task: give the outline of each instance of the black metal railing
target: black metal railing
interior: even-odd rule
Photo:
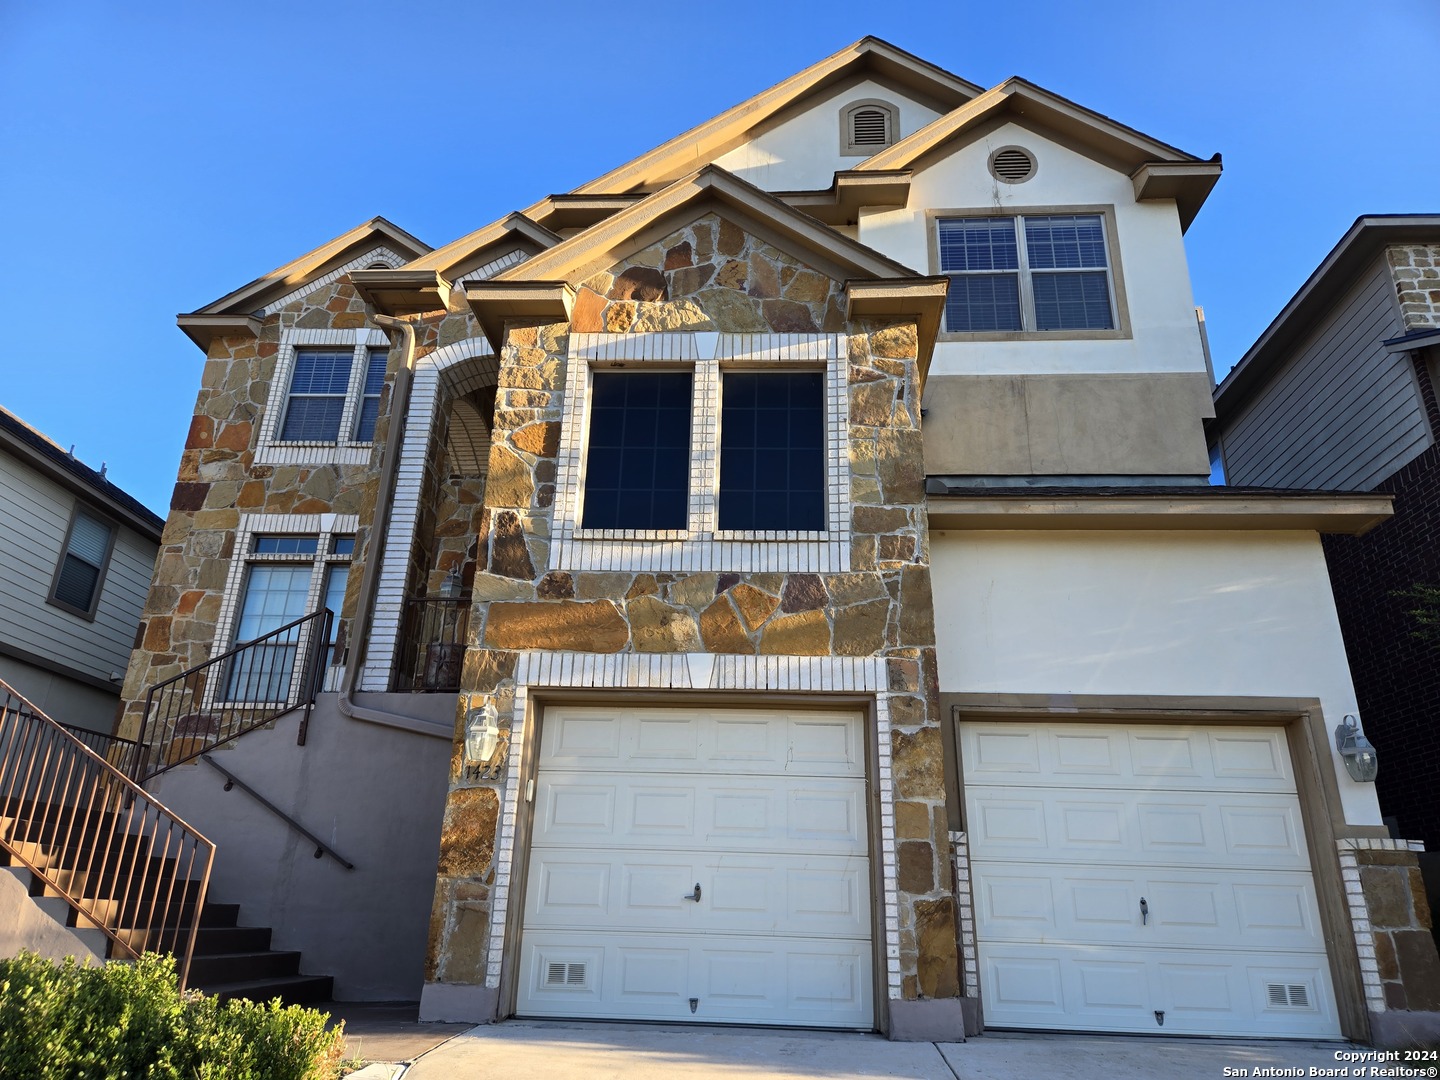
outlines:
[[[104,759],[125,775],[133,777],[142,773],[147,748],[135,741],[57,721],[58,725],[96,754]]]
[[[395,687],[397,691],[426,692],[445,692],[459,689],[465,650],[471,600],[468,596],[411,598],[406,601],[398,662],[396,666]]]
[[[300,707],[305,711],[297,742],[304,744],[311,711],[324,676],[324,661],[328,652],[333,613],[323,609],[300,618],[254,640],[242,644],[147,690],[138,743],[149,749],[149,760],[134,774],[138,782],[197,757],[211,749],[265,725]]]
[[[74,924],[80,928],[97,927],[108,938],[110,955],[133,959],[145,951],[167,952],[176,956],[181,988],[186,982],[208,887],[215,845],[110,763],[4,683],[0,681],[0,845],[10,862],[25,866],[47,892],[63,897],[75,913]]]
[[[325,855],[329,856],[348,870],[355,870],[354,864],[346,859],[325,842],[262,795],[239,777],[216,762],[208,755],[202,755],[201,760],[225,777],[224,790],[228,791],[235,787],[239,788],[284,822],[293,830],[315,845],[314,857],[318,859]]]

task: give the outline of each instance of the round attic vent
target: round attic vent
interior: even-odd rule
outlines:
[[[1006,146],[995,151],[991,156],[989,162],[989,170],[995,178],[1006,183],[1022,183],[1032,178],[1037,170],[1037,164],[1033,156],[1025,149],[1015,146]]]

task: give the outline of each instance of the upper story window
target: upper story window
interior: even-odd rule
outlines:
[[[787,372],[735,372],[722,373],[718,528],[723,531],[817,531],[825,529],[825,473],[824,372],[815,371]]]
[[[1116,326],[1112,279],[1103,214],[1094,213],[942,218],[937,220],[937,244],[940,271],[952,278],[944,315],[947,332],[1115,330]]]
[[[110,523],[91,512],[77,507],[74,512],[54,575],[48,599],[50,603],[88,620],[93,620],[98,606],[101,590],[116,536],[116,530]]]
[[[849,156],[869,156],[898,140],[898,111],[894,105],[880,100],[864,100],[851,103],[841,110],[841,154]]]
[[[692,374],[687,372],[596,372],[593,377],[582,527],[588,529],[680,530],[686,529],[690,463]]]
[[[255,454],[255,464],[368,464],[375,435],[388,358],[388,340],[381,330],[366,327],[347,329],[283,329],[272,388],[261,423]]]

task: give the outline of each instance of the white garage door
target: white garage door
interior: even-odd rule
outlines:
[[[516,1005],[521,1015],[873,1028],[871,920],[863,729],[859,716],[839,713],[551,708],[544,714]]]
[[[1281,729],[966,723],[960,728],[984,1019],[988,1026],[1156,1033],[1293,1037],[1339,1036],[1338,1021],[1289,753]]]

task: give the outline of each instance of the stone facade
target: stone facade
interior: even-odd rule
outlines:
[[[235,547],[241,513],[303,515],[338,514],[366,516],[366,491],[375,463],[327,463],[321,450],[312,462],[256,464],[262,417],[283,403],[273,387],[282,334],[296,330],[360,331],[368,324],[363,302],[344,278],[321,286],[267,314],[258,336],[217,337],[209,348],[147,602],[124,683],[125,710],[117,734],[130,739],[138,735],[146,690],[228,647],[229,641],[216,641],[231,561],[245,555]],[[382,396],[374,447],[382,447],[389,424],[387,391]],[[354,595],[348,597],[346,617],[353,608]],[[352,594],[359,575],[351,575]],[[363,528],[356,549],[363,545]]]
[[[490,698],[508,716],[517,697],[517,657],[530,651],[600,654],[725,654],[745,656],[884,658],[892,742],[901,993],[905,999],[954,997],[959,993],[939,717],[919,420],[914,324],[845,326],[840,285],[714,214],[706,215],[583,283],[570,324],[510,326],[502,352],[492,447],[459,716]],[[849,331],[848,377],[852,540],[848,573],[576,571],[552,564],[552,520],[570,332],[638,333],[679,329],[728,333]],[[428,978],[445,983],[481,984],[490,958],[477,946],[498,869],[493,857],[441,863]],[[462,770],[457,741],[444,850],[458,847],[479,805],[493,824],[495,781]]]
[[[1428,244],[1391,246],[1387,250],[1387,257],[1395,284],[1406,331],[1440,328],[1440,245]]]

